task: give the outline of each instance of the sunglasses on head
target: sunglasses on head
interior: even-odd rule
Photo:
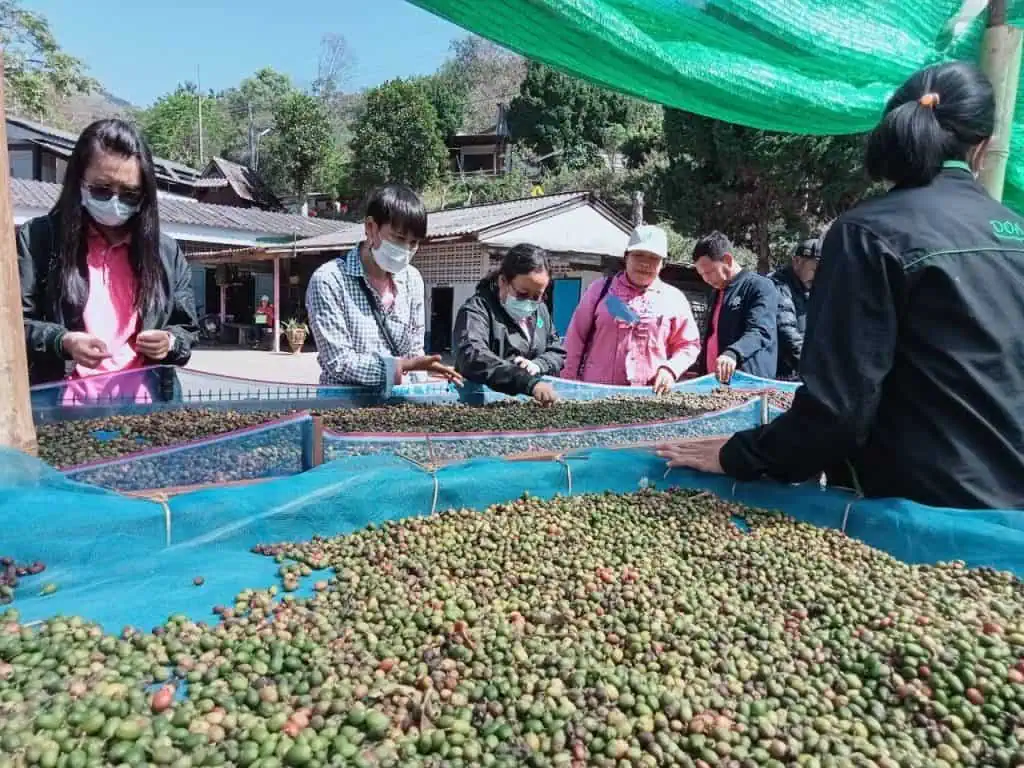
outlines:
[[[105,202],[110,200],[116,196],[121,203],[130,206],[135,206],[141,204],[143,196],[142,190],[131,188],[116,190],[109,185],[95,184],[85,185],[91,196],[98,201]]]

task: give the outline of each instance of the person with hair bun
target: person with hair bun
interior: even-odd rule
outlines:
[[[456,353],[456,369],[467,379],[508,395],[529,395],[542,404],[551,404],[557,399],[551,384],[542,380],[544,376],[558,374],[567,356],[554,330],[549,312],[543,300],[551,279],[548,252],[542,248],[528,244],[518,244],[506,253],[498,269],[479,283],[476,292],[459,310],[454,328],[454,345]]]
[[[725,473],[742,480],[770,477],[785,482],[801,482],[825,474],[831,484],[852,487],[869,497],[897,497],[941,507],[1024,510],[1024,219],[991,198],[976,180],[995,128],[995,101],[991,83],[975,65],[957,61],[920,70],[895,92],[867,143],[866,168],[873,178],[891,183],[889,193],[864,202],[834,221],[825,238],[808,310],[808,328],[801,359],[802,384],[790,410],[769,425],[721,439],[663,445],[661,452],[671,465]]]

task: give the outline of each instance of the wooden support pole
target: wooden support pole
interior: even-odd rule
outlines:
[[[7,148],[3,84],[0,80],[0,116],[5,117],[0,123],[0,324],[0,446],[12,447],[31,455],[37,455],[37,439],[32,418],[24,327],[21,306],[20,278],[18,269],[13,216],[10,194],[9,164]],[[3,54],[0,50],[0,69],[3,64]]]
[[[273,305],[274,309],[272,330],[273,336],[273,342],[272,349],[274,353],[280,353],[280,315],[281,311],[280,294],[280,257],[275,255],[273,261],[273,280],[274,284],[273,293]]]
[[[310,468],[314,468],[320,466],[324,463],[324,453],[323,420],[320,415],[314,415],[312,418],[311,453]]]
[[[1024,34],[1021,29],[1007,25],[1006,0],[989,0],[989,22],[983,39],[981,55],[981,67],[992,83],[995,91],[996,107],[995,132],[990,143],[979,178],[981,182],[992,197],[997,200],[1002,199],[1010,146],[1010,139],[1017,96],[1021,64],[1022,38]]]

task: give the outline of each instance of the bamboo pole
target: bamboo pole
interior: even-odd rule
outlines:
[[[1006,0],[989,0],[989,21],[983,39],[981,55],[981,67],[992,83],[995,92],[996,106],[995,132],[991,140],[979,177],[981,182],[992,197],[997,200],[1002,200],[1010,147],[1010,139],[1017,97],[1021,64],[1022,30],[1007,24]]]
[[[0,123],[0,232],[7,233],[0,238],[0,446],[12,447],[33,456],[37,455],[37,439],[32,418],[25,337],[21,305],[20,280],[18,268],[10,190],[3,84],[0,80],[0,116],[5,117]],[[0,70],[3,65],[3,52],[0,50]]]

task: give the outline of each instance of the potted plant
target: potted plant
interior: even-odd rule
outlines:
[[[296,319],[290,319],[284,325],[284,331],[292,352],[296,354],[301,352],[309,333],[308,325]]]

